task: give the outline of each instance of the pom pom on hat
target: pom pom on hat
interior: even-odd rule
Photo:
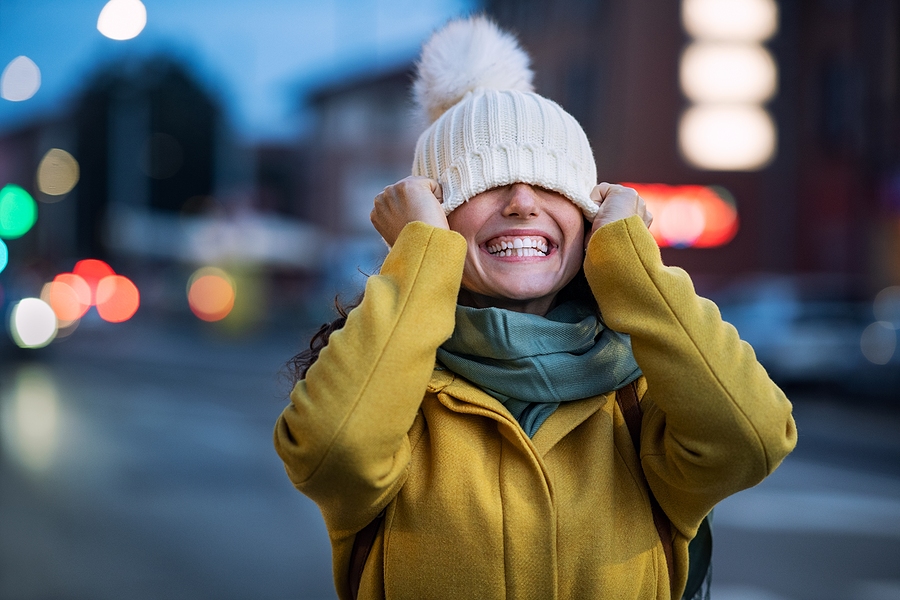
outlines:
[[[413,87],[414,98],[429,124],[417,141],[411,174],[437,180],[442,187],[444,212],[448,214],[475,195],[492,188],[521,182],[555,191],[567,197],[590,219],[597,213],[598,205],[588,197],[597,180],[596,167],[588,139],[578,122],[555,102],[534,93],[529,58],[512,35],[504,32],[484,16],[450,22],[432,36],[423,47]]]
[[[512,35],[501,30],[491,21],[482,15],[470,18],[451,21],[432,36],[423,47],[413,87],[415,101],[429,123],[433,122],[452,106],[461,100],[465,94],[478,88],[532,92],[533,73],[529,66],[530,58]]]

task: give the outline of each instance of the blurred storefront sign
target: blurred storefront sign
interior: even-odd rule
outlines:
[[[110,248],[129,255],[199,264],[243,264],[316,270],[320,264],[321,251],[324,241],[322,233],[315,227],[305,222],[281,216],[248,212],[226,217],[205,215],[188,216],[114,205],[110,212],[106,232],[106,238]]]
[[[732,240],[738,231],[739,223],[735,202],[730,193],[723,188],[694,185],[675,186],[662,184],[625,183],[626,186],[634,188],[645,201],[653,219],[650,230],[660,247],[690,248],[709,248],[721,246]]]

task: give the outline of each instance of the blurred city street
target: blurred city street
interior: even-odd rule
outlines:
[[[44,599],[333,599],[328,541],[318,509],[290,486],[271,444],[271,428],[285,401],[288,385],[278,372],[285,360],[301,347],[306,331],[283,330],[242,340],[208,334],[194,322],[175,325],[136,319],[116,327],[85,327],[75,336],[28,360],[4,360],[2,370],[3,453],[0,468],[0,598],[12,600]],[[800,395],[795,403],[801,441],[795,453],[763,484],[725,501],[715,512],[714,597],[718,600],[886,600],[900,597],[900,412],[870,405]]]
[[[279,368],[299,348],[297,332],[236,343],[198,336],[197,328],[164,328],[138,321],[116,328],[88,332],[55,346],[44,361],[3,361],[3,455],[0,470],[0,599],[200,598],[331,598],[334,594],[330,574],[330,550],[319,510],[291,487],[271,443],[274,421],[286,402],[287,384],[279,379]]]
[[[291,486],[272,444],[272,428],[290,393],[284,363],[307,344],[313,328],[329,318],[332,293],[349,300],[388,249],[369,219],[375,195],[407,175],[425,123],[413,116],[411,88],[422,43],[449,19],[481,12],[514,35],[531,57],[536,92],[568,111],[588,137],[599,180],[633,187],[654,216],[650,229],[666,264],[688,271],[700,295],[711,297],[794,403],[800,444],[764,483],[724,501],[714,512],[713,600],[900,600],[900,0],[551,0],[298,0],[178,0],[82,2],[0,0],[0,495],[0,600],[334,599],[330,547],[319,509]]]

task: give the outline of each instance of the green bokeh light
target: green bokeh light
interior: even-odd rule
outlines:
[[[27,191],[18,185],[8,184],[0,190],[0,238],[11,239],[19,238],[30,230],[37,218],[37,204]]]

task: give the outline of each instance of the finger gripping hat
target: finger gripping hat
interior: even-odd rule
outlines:
[[[597,180],[594,158],[584,131],[575,119],[554,102],[534,93],[529,58],[514,38],[483,16],[450,22],[430,38],[423,47],[413,88],[416,103],[430,124],[417,140],[412,174],[436,179],[443,188],[443,207],[447,214],[475,195],[492,188],[517,183],[526,183],[555,191],[567,197],[591,219],[599,207],[588,197]]]

